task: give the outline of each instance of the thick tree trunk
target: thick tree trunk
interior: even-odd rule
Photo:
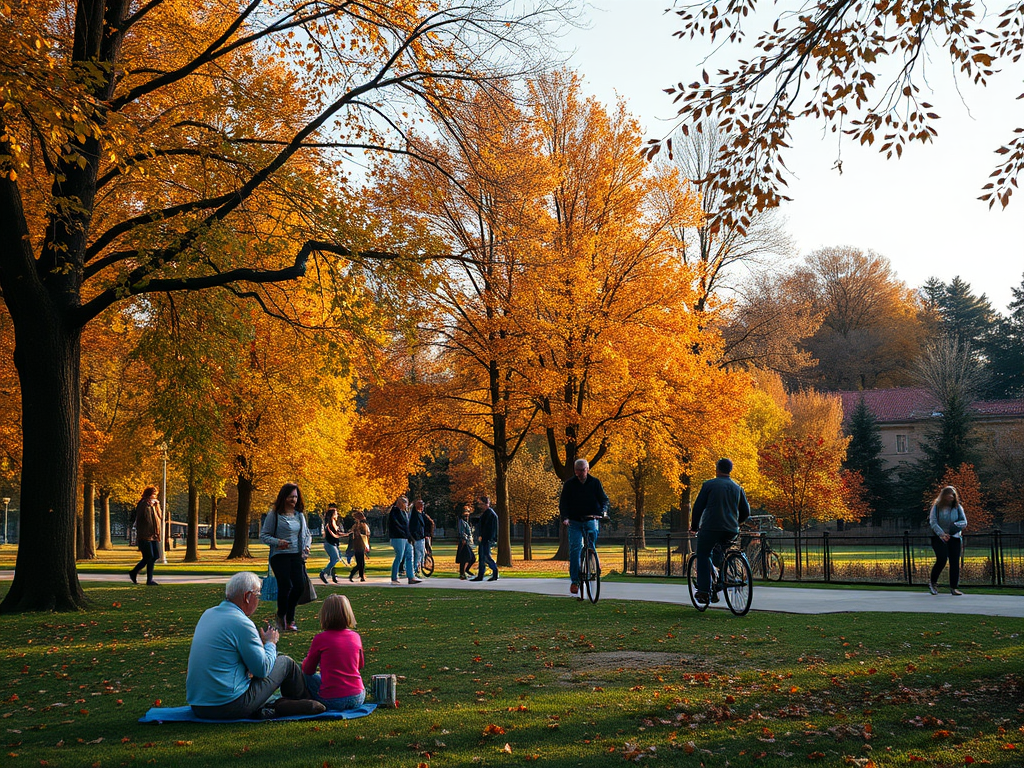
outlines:
[[[218,550],[217,539],[218,515],[218,499],[215,494],[211,494],[210,499],[210,537],[209,550]]]
[[[646,549],[645,534],[645,509],[646,493],[644,473],[645,469],[641,460],[634,468],[633,485],[635,504],[634,529],[634,537],[636,541],[636,546],[642,549]]]
[[[79,560],[88,560],[95,559],[95,507],[96,487],[91,472],[87,471],[83,483],[83,501],[80,531],[77,537],[77,543],[79,547],[77,554]]]
[[[67,328],[52,305],[33,306],[34,317],[23,317],[15,326],[16,335],[15,364],[18,371],[22,396],[23,458],[21,478],[21,496],[20,537],[14,579],[0,607],[0,613],[31,611],[70,611],[84,608],[86,600],[78,579],[75,564],[75,530],[79,451],[80,385],[80,333]]]
[[[249,528],[251,513],[253,486],[250,480],[240,475],[237,481],[238,503],[236,515],[233,545],[227,559],[252,558],[248,547],[249,539]]]
[[[199,562],[198,543],[199,509],[199,493],[190,472],[188,487],[188,502],[186,544],[186,550],[184,562]]]
[[[99,493],[100,511],[100,537],[98,545],[98,550],[108,551],[113,549],[111,533],[110,504],[110,499],[111,493],[109,489],[101,489]]]

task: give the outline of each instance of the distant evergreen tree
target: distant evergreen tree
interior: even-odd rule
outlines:
[[[944,294],[939,301],[939,310],[942,320],[942,330],[947,335],[978,348],[993,330],[997,317],[986,295],[976,296],[973,292],[969,283],[956,276],[945,288]]]
[[[881,456],[883,445],[880,428],[862,397],[850,420],[847,431],[851,438],[843,468],[861,472],[867,493],[867,500],[872,510],[872,521],[877,524],[892,512],[893,496],[892,470],[886,468],[885,463]]]
[[[1000,318],[996,326],[983,343],[983,349],[988,359],[988,371],[990,378],[986,396],[996,399],[1024,397],[1024,279],[1020,287],[1012,288],[1013,299],[1009,306],[1009,316]]]

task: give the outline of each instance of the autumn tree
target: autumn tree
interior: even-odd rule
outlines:
[[[0,607],[3,612],[79,608],[85,602],[74,568],[74,517],[80,445],[80,350],[82,329],[114,305],[141,295],[231,286],[247,293],[303,276],[312,261],[324,282],[372,257],[370,242],[338,223],[354,202],[336,163],[349,151],[408,150],[401,133],[421,114],[443,112],[458,97],[459,83],[480,78],[504,57],[518,68],[531,56],[524,42],[547,11],[494,0],[451,3],[237,4],[154,2],[135,6],[123,0],[80,0],[72,17],[44,2],[1,6],[0,102],[19,107],[0,114],[0,289],[12,319],[16,338],[15,361],[21,387],[24,445],[21,475],[22,539],[14,580]],[[268,229],[264,222],[284,212],[293,214],[287,225]]]
[[[817,122],[828,132],[844,134],[860,144],[875,145],[888,157],[901,156],[908,143],[930,142],[937,133],[938,110],[921,98],[925,62],[934,59],[933,45],[949,58],[958,74],[983,85],[994,72],[1019,61],[1024,39],[1019,3],[1006,3],[1000,12],[979,14],[975,4],[906,6],[898,3],[871,4],[838,0],[786,3],[764,16],[758,1],[725,4],[709,0],[681,3],[676,9],[679,39],[703,38],[718,47],[744,46],[742,59],[686,85],[680,83],[666,89],[678,104],[683,131],[691,131],[713,113],[731,140],[721,149],[719,168],[711,182],[725,194],[742,202],[737,207],[740,223],[748,223],[750,209],[773,208],[785,197],[786,173],[783,155],[792,145],[791,127],[802,120]],[[1006,207],[1024,163],[1024,132],[1019,131],[998,152],[1002,158],[981,198]],[[753,38],[753,53],[749,50],[750,19],[763,19],[767,26]],[[650,152],[655,152],[670,143],[653,140]]]
[[[984,487],[995,490],[990,499],[997,502],[1005,521],[1024,522],[1024,425],[1017,425],[988,436],[981,450],[982,460],[979,473],[983,479]]]
[[[519,452],[509,471],[509,500],[511,521],[523,524],[523,560],[532,561],[532,526],[545,524],[558,519],[558,498],[562,485],[545,464],[545,454],[543,445],[538,445],[533,452],[528,448]]]
[[[822,322],[816,333],[805,341],[806,348],[817,361],[812,380],[822,389],[864,389],[909,385],[913,379],[906,363],[915,359],[923,341],[923,329],[920,322],[915,292],[895,277],[888,259],[879,254],[848,246],[821,248],[808,254],[795,276],[796,281]]]

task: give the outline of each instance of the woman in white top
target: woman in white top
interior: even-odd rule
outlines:
[[[304,505],[300,489],[294,483],[286,483],[281,489],[271,511],[267,516],[261,529],[261,541],[270,546],[270,566],[278,582],[278,597],[277,620],[280,630],[299,631],[295,620],[295,611],[304,586],[305,575],[304,564],[310,553],[311,537],[304,513]]]
[[[936,556],[936,562],[932,569],[929,585],[929,590],[932,595],[938,595],[937,581],[948,560],[949,564],[951,594],[956,596],[964,594],[958,589],[960,573],[960,562],[962,550],[962,531],[967,525],[967,520],[956,489],[952,486],[945,486],[934,501],[929,514],[929,525],[933,532],[931,543]]]

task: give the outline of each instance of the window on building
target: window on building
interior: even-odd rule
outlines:
[[[909,452],[908,435],[896,435],[896,452],[899,454],[904,454]]]

